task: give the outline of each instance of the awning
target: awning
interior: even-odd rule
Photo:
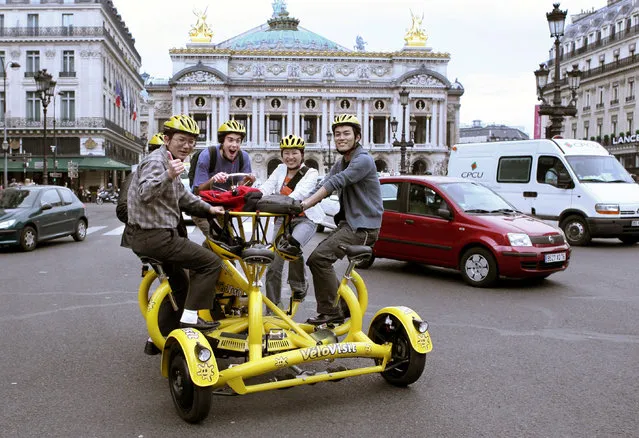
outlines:
[[[125,164],[107,157],[83,157],[79,163],[79,170],[131,170],[131,165]]]
[[[76,157],[72,158],[57,158],[57,165],[56,170],[60,172],[67,172],[69,161],[79,163],[79,170],[131,170],[131,166],[106,157]],[[24,167],[24,163],[22,159],[9,160],[7,166],[9,172],[23,171]],[[42,172],[42,168],[43,158],[32,158],[27,169],[28,172]],[[47,157],[47,168],[48,172],[54,172],[54,167],[53,158]],[[0,172],[4,171],[4,157],[0,156]]]

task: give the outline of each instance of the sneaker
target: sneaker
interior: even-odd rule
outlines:
[[[148,355],[156,355],[161,353],[161,352],[157,346],[151,341],[147,340],[147,341],[144,348],[144,353]]]
[[[220,324],[218,321],[206,321],[198,317],[197,323],[188,323],[180,322],[180,328],[192,328],[197,329],[201,331],[208,331],[213,330],[218,328]]]
[[[314,325],[320,325],[330,323],[341,323],[344,321],[344,317],[340,314],[336,314],[332,315],[319,313],[317,316],[307,319],[307,323]]]

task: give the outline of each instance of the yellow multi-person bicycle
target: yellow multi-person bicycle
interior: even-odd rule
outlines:
[[[209,239],[205,243],[223,259],[223,269],[216,287],[214,308],[200,316],[205,319],[220,321],[218,329],[203,333],[195,329],[168,329],[159,323],[161,309],[175,312],[175,327],[181,310],[172,294],[166,277],[157,263],[147,259],[154,269],[147,272],[140,285],[138,296],[141,311],[146,320],[147,329],[155,345],[162,350],[161,374],[168,378],[170,390],[178,414],[186,421],[195,423],[205,419],[210,410],[212,394],[216,392],[243,394],[310,384],[379,372],[390,383],[397,386],[406,386],[416,381],[424,371],[426,355],[433,349],[427,323],[413,310],[405,306],[385,307],[374,315],[366,335],[361,328],[368,303],[367,287],[354,266],[371,256],[371,248],[366,246],[344,247],[349,263],[338,288],[338,295],[348,306],[351,318],[338,325],[318,326],[296,322],[294,318],[303,297],[292,297],[288,309],[282,311],[261,292],[261,279],[273,258],[277,239],[284,231],[291,216],[266,213],[231,212],[226,214],[225,226],[228,233],[236,238],[233,245]],[[373,363],[354,368],[333,365],[336,359],[369,358]],[[245,358],[243,363],[235,363],[223,369],[215,359],[230,356]],[[324,361],[327,365],[324,370],[303,370],[300,365]],[[159,276],[161,282],[149,297],[152,285]],[[273,230],[277,218],[283,218],[281,228]],[[271,379],[257,378],[268,374],[272,374]]]

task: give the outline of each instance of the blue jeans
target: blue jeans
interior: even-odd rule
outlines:
[[[266,273],[266,295],[274,304],[279,304],[281,300],[282,273],[285,260],[275,253],[275,257],[273,261],[270,265]],[[303,254],[298,259],[289,263],[288,278],[288,283],[292,292],[298,292],[305,293],[308,287]],[[296,217],[291,221],[292,235],[300,244],[301,249],[308,243],[315,234],[316,230],[316,224],[306,217]],[[275,223],[274,229],[277,230],[281,224],[281,219]]]

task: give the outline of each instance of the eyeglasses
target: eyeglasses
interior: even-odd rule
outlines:
[[[196,139],[193,137],[178,135],[174,135],[172,139],[178,146],[182,146],[186,144],[191,147],[194,147],[196,143]]]

